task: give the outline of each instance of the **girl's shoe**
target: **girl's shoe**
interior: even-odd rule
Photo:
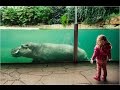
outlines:
[[[107,81],[106,78],[102,77],[103,82],[104,81]]]
[[[99,78],[95,76],[96,77],[93,77],[95,80],[100,81],[100,78]]]

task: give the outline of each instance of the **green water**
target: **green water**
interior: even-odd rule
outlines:
[[[14,30],[10,29],[12,30],[0,30],[1,34],[1,63],[28,63],[32,62],[32,59],[27,58],[23,57],[15,58],[11,56],[11,49],[20,46],[22,44],[29,42],[42,43],[51,43],[64,44],[68,44],[73,45],[74,43],[74,31],[72,29],[68,30]],[[95,44],[97,35],[102,34],[106,35],[106,36],[111,43],[112,45],[112,58],[114,61],[118,61],[119,59],[119,30],[110,30],[104,29],[106,30],[101,29],[95,30],[91,29],[87,30],[81,29],[78,32],[78,46],[86,51],[88,58],[91,58]]]
[[[119,30],[114,30],[110,29],[112,30],[105,29],[91,30],[93,29],[89,30],[91,29],[87,30],[79,30],[78,40],[79,38],[78,43],[79,47],[83,48],[87,53],[87,54],[90,59],[93,53],[94,47],[96,43],[96,37],[100,34],[104,34],[111,43],[112,45],[112,53],[111,51],[112,55],[112,59],[115,61],[118,61],[119,59]]]
[[[22,44],[29,42],[42,43],[48,43],[67,44],[73,45],[73,30],[68,30],[70,31],[66,30],[1,30],[1,63],[21,63],[25,62],[27,63],[32,62],[32,59],[20,57],[19,58],[15,58],[11,56],[11,49],[14,48],[15,48],[21,45]]]

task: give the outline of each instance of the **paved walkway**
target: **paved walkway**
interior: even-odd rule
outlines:
[[[113,62],[109,62],[107,67],[108,69],[108,73],[107,82],[100,81],[100,82],[94,80],[93,77],[95,74],[96,68],[95,62],[93,65],[88,62],[82,62],[78,64],[68,63],[60,63],[38,64],[7,64],[1,65],[0,76],[0,84],[3,85],[102,85],[107,84],[118,85],[119,83],[119,63]]]

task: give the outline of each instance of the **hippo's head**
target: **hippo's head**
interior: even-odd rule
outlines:
[[[23,44],[20,46],[11,50],[11,53],[13,57],[21,57],[19,56],[30,57],[32,52],[33,47],[32,49],[32,43],[26,43],[28,44]]]

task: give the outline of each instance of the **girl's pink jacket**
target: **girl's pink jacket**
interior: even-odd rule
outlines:
[[[107,61],[107,59],[111,59],[111,50],[112,46],[110,44],[106,44],[108,45],[104,45],[101,49],[97,44],[94,48],[94,52],[91,59],[94,60],[96,59],[98,62],[101,61]]]

